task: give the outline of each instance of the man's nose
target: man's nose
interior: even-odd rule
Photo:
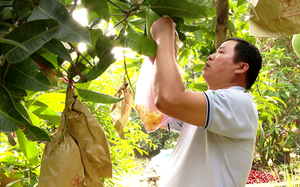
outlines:
[[[208,60],[212,61],[214,58],[214,54],[212,54],[208,56]]]

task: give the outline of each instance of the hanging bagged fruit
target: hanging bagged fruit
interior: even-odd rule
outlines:
[[[299,28],[300,16],[299,12],[300,10],[299,1],[297,0],[250,0],[250,5],[251,9],[249,23],[249,32],[251,36],[270,37],[276,37],[289,36],[295,34],[300,33],[300,26]]]
[[[44,152],[41,165],[41,169],[39,181],[39,187],[45,187],[61,186],[68,187],[102,187],[103,185],[98,177],[112,177],[112,167],[108,141],[101,126],[100,126],[87,107],[80,102],[74,92],[69,86],[67,93],[66,106],[61,119],[61,123],[56,133],[51,136],[51,142],[47,143]]]
[[[172,119],[172,118],[160,112],[155,106],[154,101],[152,90],[153,74],[155,57],[146,58],[141,67],[137,83],[135,101],[134,105],[136,110],[144,125],[147,131],[147,132],[151,132],[159,128],[167,125]],[[150,26],[160,17],[156,13],[149,9],[146,16],[146,20],[147,34],[150,39],[152,39],[150,32]],[[178,35],[179,34],[175,33],[175,42],[174,40],[175,48],[175,56],[177,60],[179,52],[179,40]]]
[[[107,138],[103,129],[94,117],[89,108],[79,101],[73,90],[69,93],[73,95],[70,99],[71,104],[69,105],[70,107],[68,111],[68,119],[67,128],[70,133],[80,146],[85,154],[88,160],[95,171],[96,175],[100,177],[112,177],[112,166],[110,154],[109,145]]]
[[[60,131],[55,133],[55,134],[51,136],[51,142],[47,143],[43,155],[40,173],[39,184],[40,187],[46,187],[61,186],[70,187],[77,186],[82,183],[85,177],[84,167],[81,161],[81,156],[80,151],[74,139],[67,132],[63,137],[63,138],[60,142],[60,138],[62,135],[62,131]]]
[[[125,125],[126,125],[130,114],[132,103],[133,105],[133,96],[130,90],[127,89],[128,84],[125,79],[124,82],[117,92],[114,96],[118,98],[124,98],[123,100],[112,105],[111,112],[112,124],[113,124],[116,131],[119,134],[120,138],[125,139],[124,132]]]

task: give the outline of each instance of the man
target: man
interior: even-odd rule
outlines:
[[[174,52],[174,41],[175,25],[170,17],[163,17],[154,23],[151,29],[152,36],[157,45],[157,52],[155,66],[153,88],[154,100],[158,110],[175,119],[169,123],[169,127],[180,130],[180,136],[171,156],[166,170],[159,185],[163,187],[244,187],[245,185],[251,168],[254,150],[254,146],[258,122],[258,116],[256,106],[250,93],[246,92],[252,85],[255,81],[261,68],[262,58],[258,49],[251,44],[243,40],[236,38],[232,38],[223,43],[215,54],[209,56],[204,68],[203,76],[208,86],[208,91],[202,92],[189,91],[184,88],[176,62]]]

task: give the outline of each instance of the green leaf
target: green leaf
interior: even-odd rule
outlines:
[[[181,24],[180,27],[182,30],[182,31],[189,32],[193,32],[198,30],[201,28],[197,25],[193,25]]]
[[[17,46],[23,49],[27,52],[29,53],[28,49],[22,44],[16,41],[8,39],[2,38],[0,38],[0,43],[4,43]]]
[[[133,33],[131,32],[129,33],[121,39],[126,45],[128,47],[140,54],[143,55],[147,56],[152,57],[156,56],[156,51],[157,47],[156,44],[147,37],[144,36],[137,33]]]
[[[29,161],[31,164],[36,165],[38,164],[38,157],[37,142],[34,142],[28,141],[25,135],[20,128],[16,132],[19,144],[21,149],[25,156]]]
[[[203,41],[203,35],[201,31],[202,30],[198,30],[194,32],[193,33],[195,37],[195,39],[197,42],[202,41]]]
[[[207,90],[208,88],[206,84],[204,83],[193,83],[189,85],[190,88],[195,90],[203,92]]]
[[[96,45],[97,41],[98,41],[99,37],[103,36],[103,31],[100,29],[89,29],[90,37],[91,35],[91,40],[93,45],[92,45],[95,49]]]
[[[0,2],[0,6],[11,6],[13,1],[14,0],[1,0]]]
[[[49,90],[51,86],[51,85],[45,74],[41,71],[40,72],[40,67],[33,61],[29,58],[28,58],[20,63],[14,64],[9,67],[5,80],[6,81],[19,88],[27,90],[36,91],[42,91]]]
[[[44,93],[46,94],[39,95],[36,99],[36,101],[39,101],[45,104],[51,108],[56,112],[62,112],[64,109],[65,105],[65,101],[66,95],[62,93]]]
[[[187,48],[180,54],[179,58],[179,62],[181,66],[182,65],[185,66],[189,59],[191,52],[191,50]]]
[[[259,138],[259,149],[263,146],[265,138],[265,135],[264,130],[260,123],[258,123],[260,135]]]
[[[209,23],[207,27],[208,30],[211,31],[215,31],[216,27],[217,19],[215,16]]]
[[[196,4],[183,0],[167,0],[159,1],[161,0],[156,0],[151,4],[150,8],[154,11],[161,16],[164,15],[168,15],[174,17],[180,17],[193,19],[197,19],[206,17],[205,9],[202,7]]]
[[[7,90],[8,90],[12,97],[14,101],[19,101],[23,99],[23,98],[27,96],[27,92],[23,89],[21,89],[7,82],[5,82],[5,86]]]
[[[118,102],[122,100],[124,98],[117,98],[107,94],[102,93],[89,90],[81,89],[77,89],[79,95],[83,98],[89,101],[97,103],[103,103],[110,104]]]
[[[56,124],[59,124],[61,119],[60,117],[54,110],[44,103],[41,102],[37,100],[30,100],[26,102],[26,107],[34,114],[40,118],[46,120],[50,121]]]
[[[51,40],[45,44],[44,45],[43,47],[54,54],[55,54],[61,58],[67,61],[72,62],[72,59],[70,55],[67,50],[61,42],[55,39],[53,39]]]
[[[75,20],[63,4],[56,0],[40,0],[39,4],[28,19],[29,21],[34,20],[45,19],[50,18],[58,20],[60,24],[61,28],[56,38],[61,41],[78,43],[82,42],[87,44],[88,45],[92,46],[90,36],[88,30],[83,26]]]
[[[229,29],[233,32],[236,33],[236,31],[234,23],[230,20],[228,20],[228,24],[227,24]]]
[[[245,4],[243,3],[247,0],[238,0],[237,7],[241,6],[243,4]]]
[[[93,80],[95,79],[101,75],[116,59],[114,57],[114,53],[113,55],[110,51],[106,51],[102,56],[98,63],[85,75],[83,76],[89,81]],[[82,80],[78,81],[81,82],[82,82]]]
[[[25,133],[27,136],[29,140],[35,141],[39,140],[44,141],[50,141],[50,137],[49,136],[46,132],[41,129],[30,124],[19,112],[16,108],[11,97],[9,93],[6,89],[1,83],[0,85],[0,94],[1,98],[0,111],[0,132],[12,132],[16,131],[19,127],[21,127],[25,128]]]
[[[193,71],[198,72],[202,72],[203,70],[203,66],[204,68],[205,64],[198,64],[193,67]]]
[[[53,65],[54,68],[58,68],[62,63],[64,61],[63,59],[61,63],[60,63],[57,57],[58,56],[54,54],[48,51],[40,55],[42,57]],[[32,59],[32,56],[31,57]]]
[[[100,36],[97,40],[95,48],[96,48],[96,52],[98,56],[99,60],[100,59],[105,51],[113,48],[114,46],[114,45],[109,38],[104,36],[103,34],[102,36]]]
[[[22,48],[18,46],[14,46],[6,44],[2,45],[2,53],[6,56],[7,54],[7,61],[13,64],[20,62],[25,59],[33,53],[58,34],[59,28],[59,24],[56,20],[50,19],[45,20],[41,20],[31,21],[21,25],[8,34],[6,38],[12,40],[16,41],[24,45],[28,49],[29,53]]]
[[[129,3],[125,3],[125,1],[123,2],[119,0],[111,0],[111,2],[112,2],[118,6],[125,10],[127,10],[131,8],[131,5]],[[110,4],[108,5],[111,6],[111,7],[116,8],[114,5]]]
[[[83,7],[84,6],[87,10],[88,11],[93,11],[97,13],[99,17],[107,21],[109,21],[110,17],[110,14],[107,2],[107,0],[82,0]]]

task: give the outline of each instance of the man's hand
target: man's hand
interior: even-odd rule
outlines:
[[[158,20],[154,22],[150,30],[153,40],[157,43],[159,43],[161,39],[167,39],[174,38],[175,33],[175,29],[176,25],[170,17],[163,17]],[[173,40],[174,39],[170,40],[173,41]]]

